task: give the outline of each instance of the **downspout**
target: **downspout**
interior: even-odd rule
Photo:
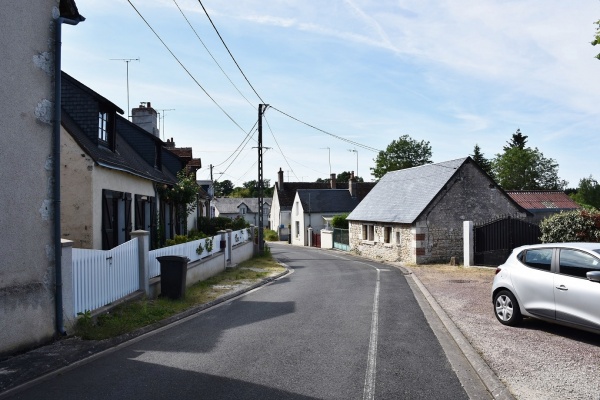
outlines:
[[[54,226],[54,243],[55,265],[55,301],[56,329],[59,334],[66,335],[66,331],[64,327],[63,302],[62,289],[62,255],[61,232],[61,215],[60,210],[61,202],[60,179],[60,140],[61,118],[61,66],[62,24],[76,25],[80,22],[86,19],[79,15],[76,20],[59,17],[56,22],[55,33],[55,64],[54,62],[55,101],[53,135],[53,168]]]

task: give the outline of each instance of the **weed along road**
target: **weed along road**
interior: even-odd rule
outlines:
[[[486,398],[487,392],[478,387],[478,383],[462,377],[442,346],[439,332],[434,332],[401,270],[394,267],[353,257],[345,253],[274,244],[270,246],[274,257],[288,265],[291,273],[265,286],[176,323],[131,341],[18,391],[8,398],[37,399],[269,399],[452,399]]]

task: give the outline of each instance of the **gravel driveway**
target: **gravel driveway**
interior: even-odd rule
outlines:
[[[437,265],[435,266],[412,266],[408,268],[417,276],[475,349],[516,398],[524,400],[557,399],[600,399],[600,335],[594,334],[526,318],[519,327],[514,328],[502,326],[494,316],[491,298],[491,289],[495,268],[468,268]]]

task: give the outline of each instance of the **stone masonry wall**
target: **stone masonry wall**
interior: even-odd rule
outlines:
[[[349,238],[351,251],[362,256],[381,261],[398,261],[410,263],[415,263],[414,235],[410,225],[404,224],[379,223],[356,221],[351,221],[349,225]],[[374,231],[373,240],[363,240],[363,225],[373,225]],[[390,226],[392,230],[389,243],[385,243],[384,228]],[[397,233],[400,233],[400,241],[398,242]]]

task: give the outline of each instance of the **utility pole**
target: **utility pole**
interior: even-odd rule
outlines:
[[[355,149],[350,149],[347,151],[356,153],[356,172],[355,176],[358,177],[358,151]]]
[[[268,106],[265,104],[259,104],[258,111],[258,194],[258,205],[259,209],[258,226],[258,242],[259,254],[263,254],[264,250],[263,235],[263,230],[264,224],[263,220],[264,206],[263,204],[264,198],[263,159],[262,125],[262,118],[264,113]]]
[[[135,59],[109,59],[112,60],[123,61],[126,63],[126,67],[127,87],[127,112],[128,120],[129,120],[131,116],[130,117],[131,110],[129,102],[129,63],[132,61],[140,61],[139,57]]]

